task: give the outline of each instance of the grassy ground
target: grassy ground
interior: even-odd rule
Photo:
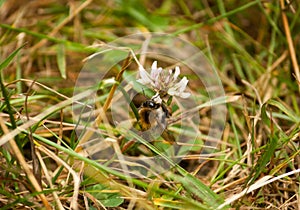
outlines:
[[[0,205],[2,209],[131,209],[300,209],[300,187],[299,183],[300,161],[300,149],[299,132],[300,112],[299,107],[300,73],[298,64],[300,44],[300,6],[297,1],[174,1],[170,0],[160,1],[104,1],[100,0],[74,1],[29,1],[5,0],[0,2],[0,49],[1,53],[0,140]],[[195,107],[200,118],[199,123],[189,121],[182,128],[172,124],[169,131],[177,134],[188,128],[198,128],[189,134],[195,145],[189,146],[189,139],[181,145],[189,148],[182,161],[176,162],[163,152],[180,142],[181,138],[174,143],[164,141],[149,143],[143,137],[123,129],[135,125],[121,121],[115,126],[106,112],[113,112],[114,101],[118,96],[113,90],[118,84],[108,83],[113,76],[119,75],[122,83],[133,72],[138,70],[134,60],[125,68],[126,59],[115,63],[111,71],[98,86],[96,102],[97,111],[94,118],[89,121],[82,110],[82,121],[74,121],[74,109],[86,95],[73,90],[81,76],[88,56],[103,49],[103,43],[108,43],[122,37],[142,32],[162,32],[184,40],[203,52],[211,66],[216,70],[226,95],[220,102],[217,98],[211,98],[203,82],[183,66],[182,74],[188,76],[190,89],[196,102]],[[101,134],[117,158],[132,157],[127,164],[111,165],[110,158],[103,156],[104,148],[97,148],[100,158],[87,153],[93,145],[81,147],[82,143],[93,138],[95,132]],[[138,161],[145,156],[157,156],[168,163],[169,169],[157,174],[152,166],[143,168],[143,176],[129,176],[135,166],[140,166]],[[215,125],[213,109],[221,104],[226,105],[222,113],[225,120],[218,139],[214,139],[209,131]],[[160,66],[175,66],[164,57],[153,55],[144,64],[149,68],[153,59],[158,60]],[[117,59],[118,53],[111,53],[95,67],[100,72],[105,59]],[[219,143],[217,149],[208,153],[206,147],[210,141]],[[174,117],[181,111],[180,106],[173,103]],[[139,39],[126,43],[127,38],[123,47],[130,47]],[[161,48],[176,49],[175,45],[169,46],[164,43]],[[120,116],[126,115],[126,110],[119,109]],[[134,110],[131,110],[131,121],[135,121]],[[132,145],[130,139],[135,139],[140,143]],[[190,52],[182,50],[183,56],[188,56]],[[140,60],[144,57],[137,55]]]

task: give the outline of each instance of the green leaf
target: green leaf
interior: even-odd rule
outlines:
[[[190,207],[187,203],[178,201],[176,200],[169,200],[162,198],[157,198],[155,199],[154,200],[154,204],[159,206],[164,207],[164,209],[194,209],[195,207],[190,205]],[[207,208],[203,207],[204,208],[197,207],[198,210],[207,210]]]
[[[185,189],[191,193],[204,201],[204,203],[212,209],[217,209],[217,207],[221,205],[224,201],[215,193],[207,186],[204,184],[199,180],[190,174],[188,174],[184,177],[178,177],[183,185]]]
[[[65,52],[65,48],[64,44],[58,44],[57,47],[57,62],[60,73],[63,79],[66,79],[66,64],[65,60],[66,60]]]
[[[267,165],[270,161],[273,156],[275,151],[278,146],[278,141],[281,135],[281,131],[274,126],[273,125],[267,113],[267,108],[268,104],[277,105],[282,105],[278,102],[274,103],[276,102],[274,100],[270,100],[262,106],[261,112],[261,116],[262,120],[267,126],[271,128],[271,134],[268,142],[265,146],[264,151],[251,172],[247,181],[248,184],[252,183],[258,178],[260,174],[264,173],[264,169],[265,170]]]
[[[9,65],[12,60],[18,53],[26,44],[23,45],[11,53],[0,65],[0,71],[1,71]]]
[[[24,44],[10,54],[0,65],[0,85],[2,94],[4,99],[4,103],[6,104],[7,110],[11,123],[12,128],[14,129],[17,127],[16,122],[14,116],[14,111],[11,105],[9,94],[8,94],[2,78],[2,70],[6,68],[10,63],[13,59],[18,53],[25,45],[26,44]],[[21,150],[22,151],[20,142],[18,136],[16,136],[16,141],[18,145]]]
[[[271,135],[270,139],[265,149],[265,150],[252,171],[251,172],[249,176],[249,178],[251,178],[250,184],[254,182],[259,176],[260,174],[264,173],[264,169],[265,170],[267,165],[270,161],[273,156],[276,149],[278,145],[278,136],[276,135]],[[255,174],[252,176],[253,172]]]
[[[272,99],[270,99],[267,103],[276,107],[287,115],[291,121],[296,122],[294,123],[299,123],[300,121],[300,117],[289,108],[285,107],[283,104],[278,101],[276,101]]]
[[[267,110],[267,106],[268,104],[266,103],[264,104],[263,105],[261,109],[261,117],[263,122],[269,127],[270,127],[271,123],[269,117],[267,113],[267,112],[266,108]]]
[[[295,123],[300,123],[300,116],[291,110],[291,108],[287,108],[284,104],[280,103],[280,102],[273,99],[269,99],[265,104],[263,104],[261,111],[261,115],[262,121],[270,127],[271,123],[270,117],[269,117],[267,109],[268,105],[270,105],[274,106],[284,113],[285,113],[285,115],[281,115],[277,113],[273,113],[273,117],[277,116],[284,117],[284,119],[288,120]],[[276,127],[277,126],[273,127],[276,128]]]
[[[116,207],[120,205],[124,202],[124,199],[120,197],[120,196],[117,192],[110,190],[104,186],[100,184],[97,184],[87,188],[85,189],[98,200],[102,204],[106,207]]]
[[[35,37],[39,39],[45,39],[56,43],[60,43],[64,44],[66,48],[74,51],[83,52],[90,52],[92,53],[97,52],[97,49],[92,48],[88,48],[84,45],[80,43],[74,42],[67,40],[55,38],[51,36],[45,35],[45,34],[32,31],[25,28],[18,27],[14,27],[10,25],[0,23],[0,27],[3,28],[18,32],[23,32],[31,36]]]

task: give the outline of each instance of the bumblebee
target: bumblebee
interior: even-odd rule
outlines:
[[[152,100],[148,100],[144,102],[143,102],[138,112],[139,114],[139,122],[143,131],[150,129],[152,127],[157,127],[158,125],[165,128],[167,123],[166,122],[166,118],[170,117],[170,113],[168,109],[166,108],[164,104],[160,104],[156,103]]]
[[[171,118],[171,112],[169,108],[161,101],[161,103],[156,102],[154,97],[152,99],[144,101],[141,105],[138,111],[139,117],[139,124],[141,128],[142,131],[150,130],[152,134],[153,133],[159,133],[166,140],[170,142],[174,142],[174,136],[170,135],[167,129],[167,118]]]

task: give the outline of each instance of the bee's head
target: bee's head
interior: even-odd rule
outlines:
[[[147,108],[154,109],[158,109],[161,105],[157,103],[155,103],[155,102],[151,100],[148,100],[142,103],[142,107]]]

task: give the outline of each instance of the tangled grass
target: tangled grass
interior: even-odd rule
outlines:
[[[181,209],[300,209],[299,186],[300,159],[299,152],[299,125],[300,119],[299,102],[300,78],[298,62],[299,48],[300,8],[297,1],[204,1],[200,2],[188,1],[104,1],[100,0],[74,1],[10,1],[1,1],[0,14],[1,87],[0,106],[0,144],[0,176],[1,180],[0,195],[1,209]],[[162,149],[168,146],[165,142],[155,144],[143,143],[143,138],[112,126],[109,116],[102,114],[111,108],[114,85],[103,86],[97,99],[97,117],[93,123],[84,127],[85,135],[77,135],[76,131],[81,125],[73,122],[73,105],[88,96],[90,92],[73,95],[74,86],[87,57],[98,51],[97,46],[127,35],[142,32],[164,32],[188,41],[201,50],[217,72],[225,91],[227,112],[225,124],[217,151],[209,155],[200,155],[203,148],[197,146],[179,163],[173,164],[170,170],[154,176],[132,177],[90,157],[80,145],[92,137],[85,133],[101,132],[121,158],[126,134],[139,140],[142,145],[130,147],[126,154],[156,154],[163,157]],[[209,102],[201,82],[189,74],[189,87],[201,102],[198,111],[201,122],[197,127],[201,133],[198,143],[211,138],[207,135],[212,121],[210,111],[218,102]],[[128,66],[118,63],[104,79],[108,80],[122,71],[136,71],[134,63]],[[176,125],[170,128],[174,132],[178,131]],[[165,58],[161,58],[161,62],[167,65]],[[187,75],[189,70],[183,70]]]

